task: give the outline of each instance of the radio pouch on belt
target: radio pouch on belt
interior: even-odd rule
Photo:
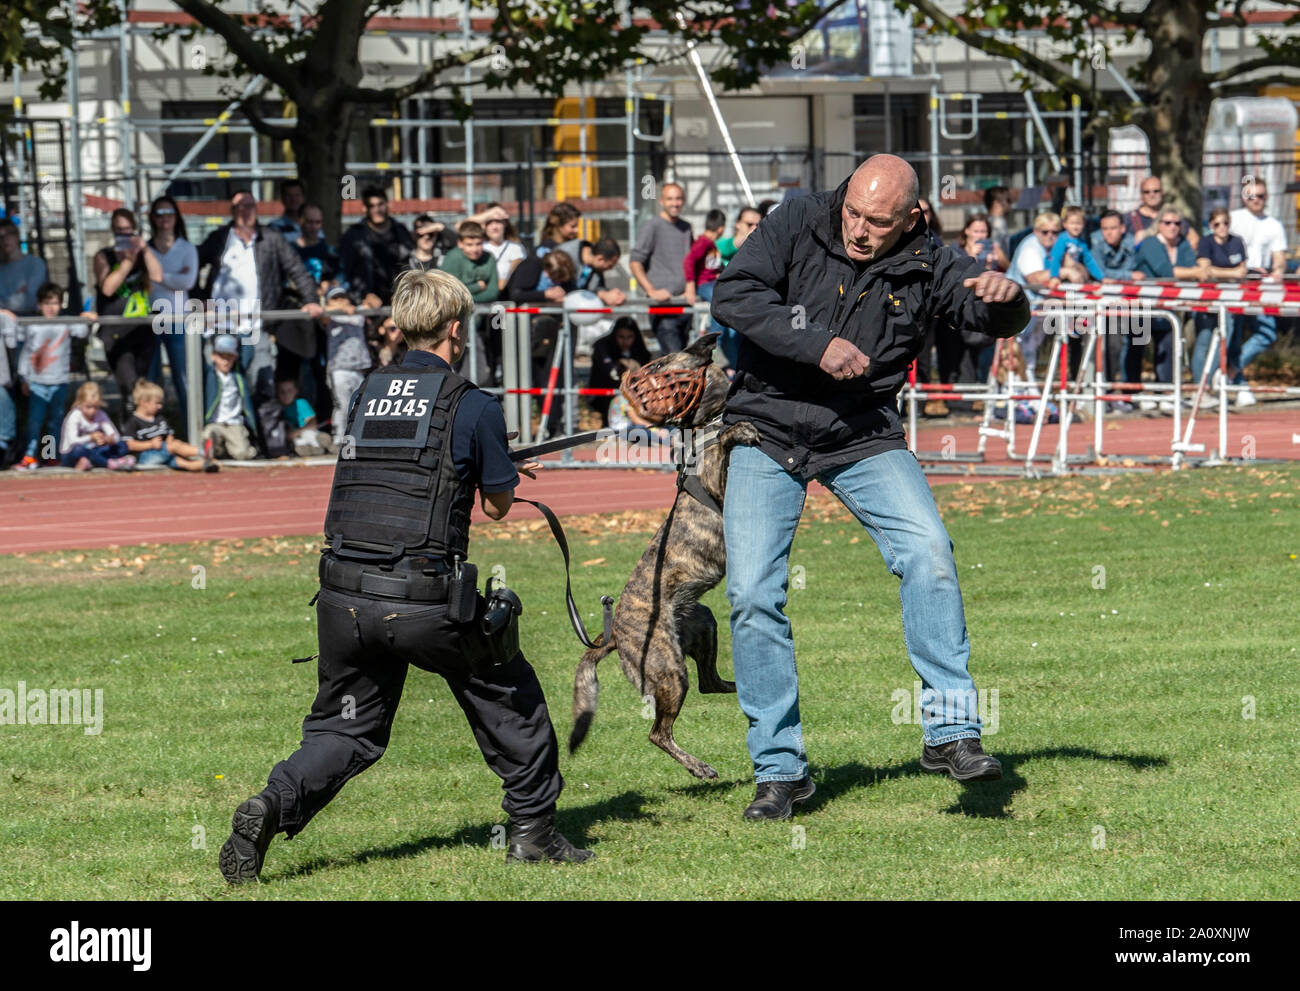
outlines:
[[[448,586],[448,619],[454,623],[468,623],[474,620],[479,612],[479,597],[477,589],[477,580],[478,570],[475,565],[465,562],[457,558],[453,574]]]

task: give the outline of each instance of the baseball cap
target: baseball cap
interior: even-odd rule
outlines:
[[[214,341],[212,349],[214,353],[239,355],[239,345],[235,336],[227,334],[217,335]]]

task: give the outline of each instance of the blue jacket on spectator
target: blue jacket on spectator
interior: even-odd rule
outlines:
[[[1061,264],[1071,247],[1077,252],[1079,260],[1085,267],[1092,278],[1100,280],[1105,277],[1102,269],[1095,260],[1084,241],[1062,231],[1047,258],[1047,270],[1053,278],[1059,277]]]
[[[1165,243],[1157,236],[1148,236],[1138,245],[1135,269],[1142,271],[1148,277],[1162,279],[1171,279],[1175,278],[1173,270],[1174,266],[1191,268],[1196,266],[1195,253],[1186,239],[1180,240],[1176,250],[1175,263],[1170,263]]]
[[[251,438],[256,445],[259,436],[258,421],[251,399],[251,394],[242,371],[237,365],[232,371],[241,400],[242,414]],[[204,424],[211,423],[216,414],[220,402],[221,390],[216,371],[210,364],[205,367],[204,382]]]
[[[1127,280],[1136,266],[1137,252],[1130,233],[1125,232],[1119,245],[1112,248],[1106,241],[1100,230],[1092,234],[1091,247],[1093,255],[1099,262],[1106,278]]]

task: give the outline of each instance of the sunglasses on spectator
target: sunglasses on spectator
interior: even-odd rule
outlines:
[[[174,216],[176,211],[173,208],[167,207],[160,207],[153,211],[154,216]]]
[[[1162,193],[1162,188],[1155,188],[1153,189],[1144,189],[1140,191],[1145,195],[1148,194],[1158,194]]]
[[[1265,200],[1265,197],[1257,194],[1243,196],[1243,199],[1248,202],[1261,202]]]
[[[1049,234],[1054,236],[1059,235],[1062,231],[1062,229],[1051,229],[1041,228],[1036,230],[1039,233],[1045,234]]]
[[[1221,227],[1225,227],[1229,226],[1229,222],[1224,220],[1220,220],[1216,221],[1211,221],[1210,226],[1214,228]]]
[[[419,239],[431,238],[434,237],[436,232],[431,230],[424,231],[417,231],[415,236]]]

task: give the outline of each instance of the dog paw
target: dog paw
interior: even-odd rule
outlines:
[[[704,780],[713,780],[718,778],[719,776],[715,769],[703,762],[699,762],[699,768],[688,768],[694,776]]]
[[[745,421],[731,426],[721,435],[720,441],[725,451],[736,445],[751,446],[758,444],[760,440],[760,435],[756,427],[752,423]]]

